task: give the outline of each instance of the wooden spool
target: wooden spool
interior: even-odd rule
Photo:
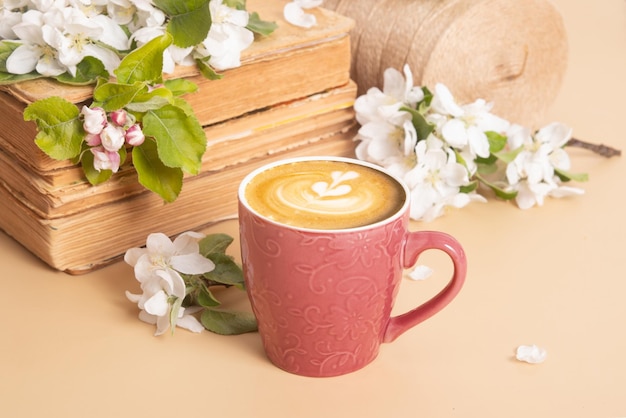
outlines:
[[[361,95],[374,86],[382,88],[384,70],[390,66],[401,71],[406,62],[413,72],[414,84],[431,87],[439,81],[450,87],[459,105],[481,98],[494,103],[493,112],[513,122],[533,127],[546,122],[542,117],[557,96],[567,65],[567,38],[561,14],[546,0],[326,0],[322,6],[354,19],[356,24],[351,33],[352,55],[351,77],[357,82]]]

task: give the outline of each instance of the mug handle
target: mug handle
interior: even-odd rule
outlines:
[[[438,249],[448,254],[454,264],[454,272],[448,284],[436,295],[421,305],[403,314],[390,318],[383,337],[383,342],[387,343],[393,341],[404,332],[434,315],[450,303],[457,295],[464,283],[467,269],[467,262],[464,250],[456,239],[446,233],[434,231],[419,231],[417,232],[409,232],[404,245],[403,268],[410,268],[416,263],[419,255],[424,251],[430,249]]]

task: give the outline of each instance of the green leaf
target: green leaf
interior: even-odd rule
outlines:
[[[269,35],[276,30],[278,26],[275,22],[271,21],[265,21],[261,19],[257,12],[253,12],[249,14],[249,19],[248,24],[246,28],[255,33],[265,36]]]
[[[35,142],[40,149],[53,159],[64,160],[75,158],[81,151],[84,135],[84,131],[82,127],[82,122],[79,117],[79,110],[74,104],[62,98],[53,96],[49,98],[39,100],[27,106],[23,113],[24,121],[35,121],[39,131],[35,138]]]
[[[257,331],[258,327],[257,322],[253,314],[248,312],[232,312],[210,309],[205,309],[201,316],[201,322],[206,329],[215,333],[223,335],[235,335],[244,333]]]
[[[6,64],[9,57],[21,44],[21,43],[8,40],[2,40],[0,43],[0,85],[5,84],[9,84],[36,78],[40,78],[43,76],[34,71],[27,74],[13,74],[8,72]]]
[[[224,254],[229,245],[235,240],[230,236],[226,234],[220,233],[215,233],[207,236],[199,241],[200,254],[206,257],[210,254],[216,253],[220,253]]]
[[[177,197],[182,189],[183,175],[182,171],[178,168],[172,168],[164,165],[159,158],[156,144],[153,140],[146,139],[142,145],[134,147],[132,151],[132,160],[138,174],[139,182],[146,188],[158,194],[167,202],[173,202]]]
[[[164,82],[165,87],[171,91],[174,96],[179,96],[190,93],[195,93],[198,89],[198,85],[186,79],[182,78],[178,78],[176,79],[171,79]]]
[[[143,131],[145,135],[154,137],[157,141],[159,158],[168,167],[181,167],[186,173],[197,174],[200,169],[202,156],[206,149],[206,136],[195,116],[186,114],[184,110],[171,104],[148,112],[143,117]]]
[[[197,299],[197,303],[201,306],[206,307],[215,307],[220,305],[220,303],[214,296],[208,287],[202,286],[198,293]]]
[[[191,117],[195,118],[195,112],[192,106],[186,101],[182,98],[178,97],[174,97],[171,101],[171,105],[172,105],[178,108],[188,116]]]
[[[153,110],[158,109],[170,103],[165,97],[159,96],[154,96],[144,101],[135,101],[125,106],[126,109],[132,112],[143,113]]]
[[[485,133],[487,137],[490,146],[489,149],[491,153],[495,153],[499,152],[505,148],[507,141],[507,137],[496,132],[492,131],[486,131]]]
[[[174,332],[178,318],[179,312],[182,305],[184,299],[182,298],[175,298],[175,299],[172,304],[170,296],[170,301],[167,302],[171,303],[171,308],[169,318],[171,333],[174,334]]]
[[[490,154],[489,157],[485,158],[481,157],[476,157],[474,161],[478,164],[485,166],[495,166],[498,160],[498,159],[495,154]]]
[[[517,191],[507,191],[496,185],[488,181],[479,175],[476,175],[477,179],[482,183],[489,187],[489,188],[493,190],[496,196],[504,200],[509,200],[513,199],[518,195]]]
[[[167,30],[172,35],[174,45],[183,48],[194,46],[200,43],[206,38],[211,25],[211,17],[208,0],[155,0],[154,4],[168,15],[169,19]]]
[[[420,111],[424,111],[431,105],[432,99],[434,95],[433,94],[426,86],[422,87],[422,91],[424,95],[424,98],[417,106]]]
[[[204,77],[210,80],[217,80],[222,79],[223,75],[217,73],[208,63],[208,59],[196,59],[196,63],[197,67],[201,73]]]
[[[111,83],[111,82],[98,85],[94,90],[93,96],[96,101],[100,102],[105,111],[109,112],[121,109],[133,102],[138,94],[143,91],[147,91],[147,85],[143,82],[138,81],[132,84]]]
[[[123,59],[118,67],[114,72],[120,84],[133,84],[136,82],[146,82],[150,84],[157,84],[162,82],[163,56],[164,51],[172,42],[172,36],[168,33],[165,34],[152,40],[131,52]]]
[[[571,173],[564,170],[556,169],[555,168],[555,173],[560,179],[560,180],[565,182],[573,180],[574,181],[581,182],[585,182],[589,180],[588,174],[584,173]]]
[[[477,161],[477,172],[482,175],[487,175],[494,174],[498,169],[498,165],[493,163],[484,163]]]
[[[33,71],[27,74],[13,74],[8,72],[6,64],[9,57],[21,44],[21,43],[8,40],[2,40],[0,43],[0,85],[4,84],[8,84],[39,78],[43,77],[35,71]]]
[[[170,103],[174,97],[171,91],[163,86],[149,91],[146,89],[141,91],[134,97],[132,102],[125,105],[126,109],[135,112],[145,113],[150,110],[158,109]]]
[[[434,125],[427,122],[423,114],[417,110],[412,108],[403,106],[400,110],[409,112],[412,116],[412,123],[416,130],[418,141],[426,139],[434,129]]]
[[[0,85],[12,84],[14,83],[40,78],[44,77],[35,72],[32,72],[27,74],[19,75],[6,72],[0,72]]]
[[[465,185],[460,187],[460,193],[468,193],[472,192],[477,189],[478,185],[478,181],[473,181],[469,183],[471,184]]]
[[[109,74],[100,60],[94,57],[86,56],[77,66],[76,75],[72,76],[67,72],[56,77],[57,81],[67,84],[76,85],[84,85],[93,84],[100,77],[109,79]]]
[[[517,149],[509,151],[503,152],[499,152],[492,154],[498,158],[498,160],[502,161],[506,163],[511,163],[524,148],[525,147],[521,146],[517,148]]]
[[[8,73],[6,63],[9,57],[22,43],[8,40],[2,40],[0,43],[0,71]]]
[[[236,263],[233,258],[225,254],[217,253],[212,253],[206,257],[215,263],[215,269],[202,275],[207,279],[222,284],[235,286],[241,289],[244,289],[244,282],[243,273],[240,267]]]

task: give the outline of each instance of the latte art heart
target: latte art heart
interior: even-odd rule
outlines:
[[[261,214],[280,223],[318,229],[327,229],[348,228],[369,224],[386,218],[399,210],[404,200],[402,187],[387,175],[367,167],[343,162],[314,160],[279,165],[259,174],[247,185],[246,197],[251,206]]]

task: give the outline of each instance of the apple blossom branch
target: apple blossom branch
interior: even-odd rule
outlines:
[[[572,138],[565,144],[568,146],[579,147],[588,150],[605,157],[610,158],[614,156],[621,156],[621,150],[602,144],[597,144],[591,143],[574,138]]]

